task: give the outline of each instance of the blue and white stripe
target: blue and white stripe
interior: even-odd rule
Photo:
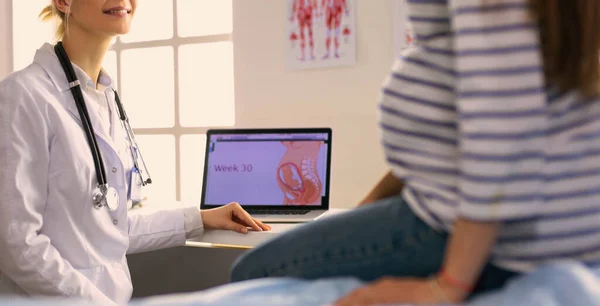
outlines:
[[[539,47],[538,30],[530,18],[526,0],[516,0],[485,4],[484,0],[407,0],[410,16],[416,36],[417,46],[408,50],[398,59],[385,83],[379,111],[383,146],[393,173],[405,181],[404,196],[415,212],[435,228],[451,231],[457,217],[483,221],[505,221],[493,254],[494,263],[509,269],[528,271],[543,262],[567,258],[591,262],[600,262],[600,103],[594,99],[583,99],[574,92],[558,92],[545,84]]]

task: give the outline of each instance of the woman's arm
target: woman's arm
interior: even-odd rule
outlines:
[[[528,0],[495,1],[477,0],[451,0],[428,3],[428,7],[448,5],[453,45],[447,47],[429,46],[432,59],[442,56],[452,56],[454,64],[455,89],[457,128],[457,200],[458,210],[454,230],[446,249],[443,269],[445,277],[438,278],[442,289],[455,300],[462,299],[466,293],[450,291],[458,284],[474,285],[488,259],[502,223],[511,220],[530,218],[538,215],[543,196],[545,154],[547,129],[546,96],[538,30],[530,16]],[[399,278],[381,280],[353,292],[341,300],[338,305],[370,304],[417,303],[436,304],[445,298],[435,295],[435,284],[428,279],[413,279]]]
[[[487,223],[475,222],[464,219],[459,219],[456,222],[454,231],[449,240],[446,250],[445,258],[443,266],[444,272],[450,277],[457,280],[461,283],[471,285],[476,283],[483,268],[487,263],[501,223],[495,222]],[[462,301],[467,295],[466,291],[462,290],[446,280],[444,276],[438,275],[438,281],[445,291],[447,296],[454,301]]]
[[[359,206],[370,203],[372,203],[378,200],[397,195],[402,191],[403,184],[401,180],[397,179],[390,169],[383,177],[375,186],[369,193],[359,204]]]
[[[470,0],[449,0],[449,6],[454,36],[452,53],[455,57],[456,83],[456,98],[459,146],[459,175],[458,180],[459,198],[458,219],[447,249],[444,269],[450,277],[469,284],[476,282],[483,267],[489,258],[491,249],[495,243],[499,227],[507,220],[532,217],[538,213],[544,181],[542,171],[544,164],[545,133],[539,133],[547,128],[546,115],[542,113],[546,106],[546,97],[538,29],[531,18],[528,0],[498,1]],[[525,152],[535,157],[520,158]],[[540,111],[543,115],[529,115]],[[524,26],[514,27],[515,23]]]
[[[443,303],[460,303],[467,297],[470,287],[478,279],[482,269],[487,261],[498,231],[499,223],[480,223],[459,219],[456,223],[455,231],[450,240],[446,249],[445,267],[444,276],[438,276],[436,280],[421,278],[406,278],[384,277],[361,288],[355,290],[333,303],[337,306],[395,304],[422,304],[431,305]]]

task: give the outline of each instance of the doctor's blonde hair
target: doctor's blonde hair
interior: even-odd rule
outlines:
[[[53,21],[51,20],[59,21],[59,25],[58,25],[56,30],[55,37],[58,41],[62,39],[67,29],[68,19],[68,15],[63,12],[59,10],[54,1],[52,1],[50,5],[46,6],[41,12],[38,17],[39,17],[44,21]]]

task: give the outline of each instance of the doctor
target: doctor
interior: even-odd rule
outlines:
[[[102,304],[126,304],[131,297],[132,285],[125,255],[181,245],[190,237],[200,235],[204,229],[226,229],[246,233],[248,226],[259,232],[270,228],[251,217],[236,203],[212,210],[200,211],[195,207],[143,216],[128,216],[127,209],[141,184],[151,183],[125,114],[110,77],[101,69],[101,63],[114,36],[127,33],[136,9],[136,0],[54,0],[42,13],[45,19],[60,18],[61,24],[57,34],[62,41],[55,46],[45,44],[37,51],[33,63],[26,68],[12,74],[0,83],[0,208],[0,294],[39,295],[90,300]],[[151,108],[152,101],[146,101]]]

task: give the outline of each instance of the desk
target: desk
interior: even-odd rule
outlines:
[[[208,230],[200,237],[189,239],[185,245],[189,247],[220,248],[231,248],[246,249],[251,248],[281,233],[289,230],[293,228],[306,223],[279,223],[277,224],[270,224],[273,230],[265,232],[257,232],[251,231],[247,234],[242,234],[235,232],[223,230]],[[164,210],[166,206],[159,206],[148,203],[141,208],[135,208],[129,211],[129,214],[145,214]],[[316,219],[325,218],[348,211],[351,209],[332,208],[327,212]],[[166,201],[170,204],[167,207],[171,209],[189,207],[182,203],[177,201]]]
[[[268,232],[251,232],[244,234],[220,230],[205,231],[204,235],[198,238],[188,240],[185,246],[159,250],[137,254],[131,254],[127,256],[134,286],[133,298],[145,297],[157,295],[200,291],[229,283],[231,264],[248,249],[281,233],[287,231],[303,224],[271,224],[272,230]],[[136,208],[129,212],[132,214],[144,214],[162,210],[164,208],[147,205],[142,208]],[[347,209],[332,209],[320,218],[324,218],[349,210]],[[168,208],[176,208],[185,207],[181,203],[174,203]]]
[[[278,223],[276,224],[268,224],[272,227],[271,231],[261,232],[257,232],[251,231],[247,234],[243,234],[235,232],[222,230],[208,230],[200,237],[190,239],[186,242],[186,246],[193,247],[224,248],[239,248],[246,249],[251,248],[274,237],[279,234],[287,231],[306,223]],[[317,219],[322,219],[341,213],[348,211],[350,209],[331,209],[326,213],[322,215]]]

